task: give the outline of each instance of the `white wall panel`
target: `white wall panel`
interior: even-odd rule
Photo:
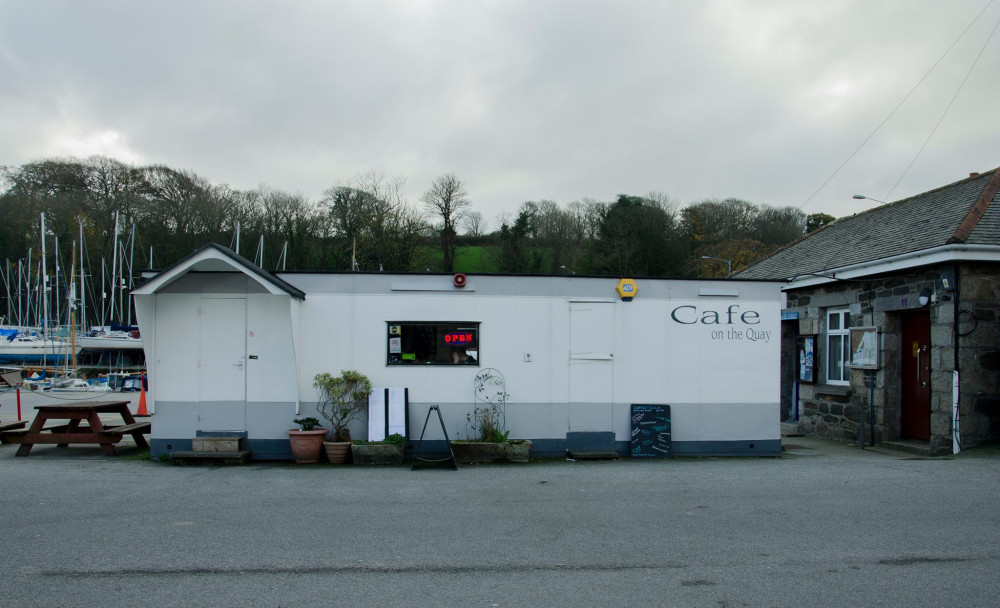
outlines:
[[[197,402],[198,398],[198,313],[200,294],[156,294],[155,299],[155,332],[156,336],[155,351],[152,355],[156,370],[157,381],[155,389],[157,400]]]

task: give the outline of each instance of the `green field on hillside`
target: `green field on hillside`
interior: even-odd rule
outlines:
[[[459,246],[456,251],[455,272],[472,273],[488,273],[495,272],[495,267],[489,256],[488,248],[481,246]],[[424,269],[428,268],[432,271],[442,271],[443,254],[438,247],[422,247],[418,256],[418,268]]]

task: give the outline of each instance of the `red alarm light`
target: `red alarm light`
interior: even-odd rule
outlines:
[[[453,277],[453,283],[455,287],[460,288],[464,287],[466,284],[466,275],[463,273],[456,273]]]

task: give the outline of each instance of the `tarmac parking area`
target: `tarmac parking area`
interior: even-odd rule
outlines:
[[[14,458],[15,446],[0,445],[0,529],[5,540],[0,559],[0,604],[11,606],[95,606],[526,606],[995,606],[1000,586],[1000,454],[989,448],[951,458],[927,459],[806,438],[791,438],[786,456],[775,458],[576,461],[555,460],[503,466],[465,466],[458,470],[393,468],[267,463],[236,467],[180,467],[142,460],[137,449],[124,447],[117,458],[104,457],[97,448],[37,446],[27,458]]]

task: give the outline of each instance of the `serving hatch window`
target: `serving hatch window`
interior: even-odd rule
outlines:
[[[387,322],[387,365],[479,365],[479,322]]]

